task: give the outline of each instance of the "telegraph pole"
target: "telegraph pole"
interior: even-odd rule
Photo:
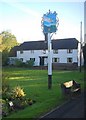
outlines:
[[[84,42],[86,45],[86,0],[85,0],[84,5]]]
[[[80,72],[81,72],[82,60],[82,22],[80,22]]]

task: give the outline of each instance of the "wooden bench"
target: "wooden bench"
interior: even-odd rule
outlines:
[[[71,96],[75,96],[80,94],[81,92],[81,85],[75,81],[73,80],[66,82],[61,84],[61,87],[63,95],[67,96],[67,95],[71,97]]]

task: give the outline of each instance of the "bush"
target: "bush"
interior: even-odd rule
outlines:
[[[34,63],[34,60],[32,59],[25,62],[23,62],[23,61],[19,59],[15,59],[13,62],[14,64],[12,65],[15,65],[17,67],[29,67],[29,68],[33,67]]]
[[[23,109],[29,105],[31,105],[35,102],[31,99],[25,98],[26,95],[23,89],[19,86],[14,87],[13,89],[11,88],[10,87],[8,83],[8,76],[5,74],[2,75],[3,80],[2,91],[2,100],[0,100],[0,103],[2,103],[2,116],[5,117],[11,113],[12,111],[15,112],[17,110]]]
[[[25,109],[23,108],[27,107],[27,103],[25,99],[16,98],[13,100],[14,106],[14,108],[15,110],[20,109]]]
[[[15,62],[15,66],[20,67],[24,66],[24,64],[20,59],[16,59]]]
[[[14,88],[12,92],[13,93],[13,97],[16,98],[21,98],[25,96],[26,95],[23,90],[20,86],[18,86]]]
[[[9,59],[8,58],[9,54],[7,49],[5,49],[4,51],[3,49],[2,56],[2,65],[4,66],[8,65],[8,61]]]
[[[10,94],[10,87],[8,81],[9,78],[8,75],[4,74],[2,74],[2,98],[6,100],[8,98],[9,100]]]
[[[0,100],[0,104],[2,104],[2,116],[7,116],[9,112],[8,105],[7,107],[7,102],[5,100],[1,99]]]
[[[30,60],[26,61],[26,63],[27,67],[33,67],[34,63],[34,60]]]

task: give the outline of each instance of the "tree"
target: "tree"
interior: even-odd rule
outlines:
[[[2,64],[3,66],[8,65],[8,60],[9,54],[8,50],[4,49],[2,53]]]
[[[17,45],[18,45],[18,43],[15,36],[9,32],[7,31],[2,31],[4,32],[0,33],[0,40],[2,52],[4,49],[7,49],[9,52],[11,48]]]
[[[15,36],[9,32],[7,31],[2,31],[4,32],[0,33],[0,52],[2,52],[2,65],[7,65],[9,53],[12,47],[13,48],[15,46],[19,45],[19,43],[17,41]]]

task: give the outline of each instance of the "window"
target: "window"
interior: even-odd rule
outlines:
[[[71,49],[67,49],[67,53],[72,53],[74,51]]]
[[[23,54],[23,50],[22,51],[21,49],[20,54]]]
[[[55,63],[55,62],[59,63],[59,58],[53,58],[53,62]]]
[[[72,63],[73,59],[72,61],[72,58],[67,58],[67,63]]]
[[[46,54],[46,50],[43,50],[43,54]]]
[[[58,50],[53,50],[54,55],[55,54],[58,54]]]
[[[35,58],[30,58],[30,60],[35,61]]]
[[[31,50],[31,53],[34,53],[34,50]]]

